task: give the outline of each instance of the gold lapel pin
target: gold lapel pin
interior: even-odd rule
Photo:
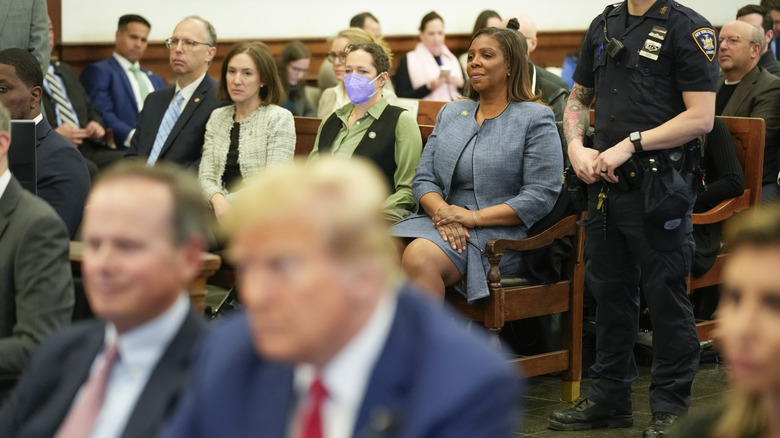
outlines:
[[[200,98],[195,98],[194,100],[197,104],[201,99]]]

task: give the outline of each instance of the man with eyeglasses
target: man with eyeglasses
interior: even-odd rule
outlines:
[[[778,172],[780,165],[779,153],[780,127],[780,79],[758,65],[764,42],[760,31],[755,27],[743,21],[734,21],[723,26],[720,34],[718,58],[722,74],[719,80],[716,101],[716,114],[724,116],[751,117],[762,118],[766,123],[766,134],[762,186],[762,203],[777,199],[780,195],[780,187],[777,182]]]
[[[145,99],[150,92],[165,87],[165,82],[160,76],[140,67],[139,61],[143,56],[148,44],[147,39],[152,25],[141,15],[128,14],[119,18],[116,34],[115,52],[107,59],[88,65],[82,73],[80,79],[93,103],[100,112],[106,127],[113,130],[116,145],[125,150],[129,145],[138,116],[143,107]]]
[[[202,152],[206,124],[213,110],[220,105],[216,95],[219,84],[206,73],[216,53],[216,32],[210,22],[196,16],[190,16],[181,21],[175,28],[171,37],[165,41],[170,52],[169,61],[177,79],[176,84],[150,94],[136,124],[136,132],[131,141],[127,156],[140,156],[151,166],[162,160],[193,169],[197,172]]]

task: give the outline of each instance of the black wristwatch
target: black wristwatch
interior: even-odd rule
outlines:
[[[633,143],[635,152],[642,152],[643,150],[641,142],[641,134],[639,131],[635,131],[629,134],[629,140]]]

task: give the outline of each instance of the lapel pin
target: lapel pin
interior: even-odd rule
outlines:
[[[369,132],[368,136],[371,140],[372,139],[376,138],[376,133],[372,131],[370,132]]]
[[[202,99],[198,98],[196,98],[194,99],[195,103],[197,103]]]
[[[464,109],[461,113],[462,116],[464,117],[468,116],[468,112],[465,110]]]
[[[253,131],[249,131],[248,135],[251,135],[249,136],[253,135]]]

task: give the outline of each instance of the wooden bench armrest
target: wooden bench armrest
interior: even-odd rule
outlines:
[[[576,231],[578,217],[574,214],[561,220],[549,228],[533,236],[515,240],[509,239],[492,239],[487,242],[485,250],[486,256],[491,257],[502,256],[505,250],[525,251],[537,249],[544,247],[551,244],[557,239],[567,236],[575,235]]]
[[[746,188],[742,195],[737,197],[728,199],[723,201],[716,206],[706,212],[700,213],[696,213],[692,215],[692,224],[697,225],[710,224],[720,222],[730,217],[734,214],[749,207],[751,190]]]

